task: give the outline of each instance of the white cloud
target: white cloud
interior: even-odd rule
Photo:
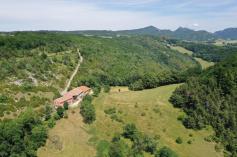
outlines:
[[[195,27],[199,27],[199,25],[200,24],[196,23],[191,24]]]
[[[91,0],[86,1],[84,0],[42,0],[38,1],[34,0],[6,0],[5,2],[1,2],[0,9],[0,22],[1,20],[0,30],[40,30],[44,29],[53,30],[67,30],[106,29],[110,30],[129,29],[143,27],[149,25],[153,25],[162,29],[175,29],[180,26],[193,27],[197,27],[201,29],[215,30],[229,26],[237,26],[237,22],[233,19],[236,14],[236,9],[229,10],[227,16],[222,13],[215,13],[219,15],[215,18],[208,19],[208,17],[203,17],[198,19],[188,15],[172,14],[173,9],[170,9],[171,14],[167,15],[158,11],[150,11],[148,7],[146,10],[118,9],[113,9],[102,7],[98,5],[99,1],[95,3]],[[143,5],[156,2],[162,3],[163,0],[147,0],[149,1],[141,0],[122,0],[120,1],[110,0],[110,3],[114,3],[115,7],[119,3],[134,5],[136,4]],[[197,2],[199,0],[190,0],[193,2]],[[186,0],[182,0],[182,2],[187,2]],[[233,0],[226,0],[231,1]]]

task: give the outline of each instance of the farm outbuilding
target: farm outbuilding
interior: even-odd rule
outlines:
[[[90,94],[91,90],[92,89],[86,86],[81,86],[79,87],[78,87],[66,93],[61,97],[54,100],[54,105],[56,108],[60,106],[63,107],[64,103],[66,103],[66,101],[69,105],[69,107],[74,104],[79,102],[82,101],[83,97],[89,94]]]

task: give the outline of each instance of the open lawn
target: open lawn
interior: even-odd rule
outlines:
[[[193,52],[184,48],[180,46],[172,46],[171,49],[175,50],[181,53],[190,55],[191,57],[193,53]]]
[[[62,145],[62,149],[60,150],[55,149],[52,141],[48,140],[46,146],[40,149],[38,152],[39,157],[51,157],[58,156],[71,157],[75,156],[80,157],[90,157],[95,156],[97,146],[102,147],[107,145],[102,143],[105,140],[110,141],[116,132],[122,133],[122,127],[127,123],[135,123],[139,129],[141,131],[152,136],[160,137],[159,147],[166,145],[178,153],[180,157],[223,157],[222,153],[217,153],[214,148],[216,144],[209,142],[207,142],[203,139],[214,133],[210,128],[200,131],[189,130],[184,127],[181,122],[177,120],[177,117],[183,114],[179,109],[175,109],[168,101],[168,100],[172,93],[180,84],[176,84],[160,87],[155,89],[139,91],[130,91],[125,87],[116,87],[112,88],[110,93],[101,93],[93,102],[96,109],[96,121],[91,125],[85,125],[82,121],[78,110],[73,114],[69,110],[69,118],[60,120],[55,127],[50,131],[49,135],[51,139],[56,135],[59,136]],[[113,121],[111,117],[103,111],[113,107],[116,109],[116,114],[118,118]],[[181,137],[183,140],[183,144],[177,144],[175,141],[177,137]],[[188,139],[192,141],[192,145],[187,143]],[[147,154],[144,156],[152,156]]]
[[[205,69],[209,67],[214,65],[214,62],[210,62],[202,59],[203,58],[199,58],[195,57],[194,59],[201,65],[203,69]],[[171,47],[174,51],[175,50],[181,53],[186,54],[190,56],[192,56],[193,52],[186,49],[182,47],[178,46],[173,46]]]

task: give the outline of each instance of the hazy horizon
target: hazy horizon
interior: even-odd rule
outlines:
[[[125,30],[141,28],[152,25],[160,29],[167,29],[174,30],[181,26],[195,30],[205,30],[211,32],[213,32],[227,28],[237,27],[237,21],[233,19],[237,18],[237,1],[233,0],[227,0],[223,1],[219,0],[211,0],[207,1],[201,0],[149,0],[144,1],[140,0],[123,0],[119,1],[111,0],[97,1],[87,0],[43,0],[39,1],[31,0],[6,0],[1,2],[0,11],[0,21],[1,19],[0,31],[26,31],[49,30],[71,31],[74,30]]]

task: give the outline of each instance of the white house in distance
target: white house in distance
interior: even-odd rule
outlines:
[[[59,107],[63,107],[63,106],[66,101],[69,105],[69,107],[73,107],[76,106],[82,101],[83,97],[91,93],[92,92],[91,88],[90,88],[86,86],[82,86],[78,87],[66,93],[61,97],[54,100],[54,104],[55,108]]]

